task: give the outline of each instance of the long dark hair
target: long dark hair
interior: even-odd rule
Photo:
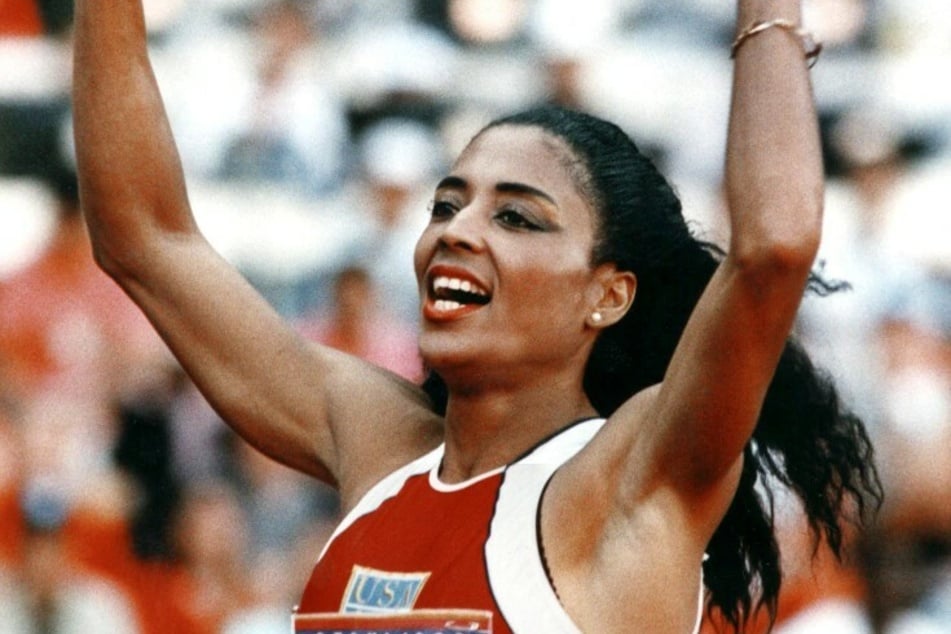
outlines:
[[[494,121],[486,129],[506,125],[537,126],[565,142],[573,155],[565,158],[579,188],[594,204],[600,223],[591,263],[613,262],[638,276],[637,298],[625,318],[599,335],[586,366],[584,390],[599,413],[607,417],[636,392],[661,381],[689,316],[723,256],[721,249],[694,236],[682,213],[681,203],[669,183],[622,129],[596,117],[548,105]],[[868,507],[880,504],[882,492],[872,458],[872,446],[861,420],[843,406],[830,379],[814,367],[804,349],[790,337],[782,355],[751,441],[745,449],[743,470],[736,496],[708,545],[703,577],[709,592],[708,611],[741,630],[756,610],[765,606],[772,621],[775,617],[781,576],[778,545],[773,530],[772,488],[776,482],[784,485],[799,497],[817,541],[823,538],[838,557],[842,554],[845,522],[862,519]],[[423,385],[438,408],[445,408],[446,388],[439,377],[431,371]],[[812,274],[808,288],[821,294],[838,290],[839,286]]]

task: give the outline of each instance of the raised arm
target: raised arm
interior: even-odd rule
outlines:
[[[196,226],[189,207],[181,165],[147,55],[146,29],[140,0],[78,0],[75,15],[74,117],[81,198],[98,262],[141,307],[209,401],[240,435],[270,456],[294,468],[343,486],[345,495],[355,494],[392,464],[403,462],[433,440],[436,422],[416,388],[362,362],[322,347],[306,344],[227,262],[210,247]]]
[[[692,501],[713,501],[709,514],[693,513],[712,530],[733,494],[743,448],[751,437],[769,384],[794,321],[819,244],[823,190],[823,176],[818,129],[803,39],[789,26],[801,24],[799,0],[739,0],[734,77],[725,174],[731,233],[728,251],[690,318],[649,415],[656,423],[644,447],[654,471],[648,476],[672,485]]]
[[[741,471],[743,451],[754,430],[769,385],[791,329],[818,248],[821,220],[823,180],[818,129],[803,41],[790,27],[800,23],[799,0],[738,0],[737,35],[758,24],[783,20],[744,38],[736,53],[725,175],[732,237],[727,252],[692,312],[661,383],[637,395],[619,408],[591,447],[590,460],[579,460],[573,478],[601,491],[607,514],[628,518],[663,517],[657,527],[675,524],[690,528],[684,533],[659,531],[688,538],[689,544],[678,540],[671,548],[690,555],[684,563],[691,570],[734,497]],[[661,509],[657,515],[644,515],[645,508]],[[643,526],[637,521],[607,523]]]

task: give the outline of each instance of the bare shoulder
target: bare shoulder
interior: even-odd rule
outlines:
[[[326,371],[322,373],[327,379],[326,417],[330,424],[331,443],[335,450],[333,473],[345,510],[356,503],[374,484],[393,471],[437,447],[444,438],[444,419],[433,410],[428,397],[418,385],[373,364],[329,348],[313,344],[314,352],[322,358]]]

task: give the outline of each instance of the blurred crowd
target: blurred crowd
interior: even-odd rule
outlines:
[[[721,0],[386,0],[146,0],[152,58],[187,174],[194,213],[210,240],[305,336],[349,351],[415,380],[423,374],[414,344],[417,312],[411,253],[435,180],[473,132],[496,115],[552,101],[585,109],[620,123],[669,175],[699,233],[720,243],[728,239],[720,187],[729,97],[734,6]],[[79,212],[70,124],[71,0],[0,0],[0,634],[85,632],[265,634],[288,631],[292,607],[338,515],[334,492],[263,458],[230,433],[185,376],[139,312],[94,265]],[[776,633],[935,634],[951,632],[951,155],[951,47],[951,6],[938,0],[805,0],[805,23],[826,45],[813,72],[828,176],[825,231],[819,267],[826,278],[848,282],[850,290],[806,299],[796,331],[840,385],[844,400],[866,420],[876,446],[887,499],[870,531],[851,536],[846,560],[837,562],[814,544],[793,502],[780,495],[776,508],[786,572]]]

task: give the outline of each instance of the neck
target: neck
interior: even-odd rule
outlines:
[[[450,388],[450,396],[447,409],[445,435],[446,448],[440,477],[445,483],[461,482],[512,462],[543,440],[574,421],[598,415],[582,390],[580,379],[553,381],[548,377],[544,380],[528,386],[521,384],[516,387],[485,387],[462,390]]]

